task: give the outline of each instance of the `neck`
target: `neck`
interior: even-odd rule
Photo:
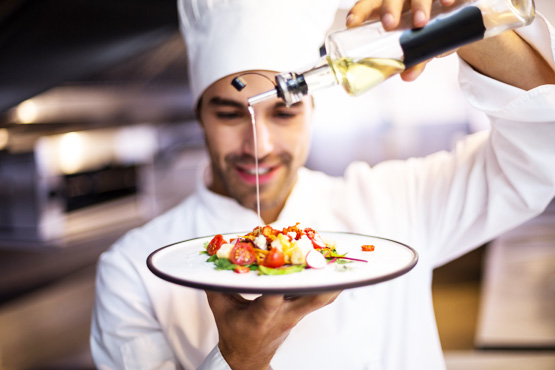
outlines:
[[[274,207],[269,208],[271,209],[262,209],[261,211],[261,215],[260,215],[264,224],[269,224],[276,221],[284,206],[284,204]],[[256,213],[256,208],[255,211]]]
[[[284,194],[280,194],[274,197],[274,202],[270,204],[261,203],[260,215],[261,221],[265,224],[269,224],[277,220],[286,203],[289,196],[294,186],[290,185],[291,186],[284,186],[285,188],[289,188],[288,192]],[[212,167],[211,172],[211,179],[207,179],[207,188],[213,192],[224,196],[236,199],[241,204],[245,207],[257,212],[257,205],[252,203],[246,204],[239,199],[232,196],[222,181],[218,181],[217,173]],[[296,177],[293,183],[293,185],[296,181]],[[278,201],[275,199],[281,199]]]
[[[285,205],[285,201],[278,204],[268,207],[262,206],[260,213],[261,221],[265,224],[269,224],[277,220],[278,217]],[[211,184],[206,187],[213,192],[230,198],[233,198],[226,190],[224,187],[220,187],[213,184]],[[257,212],[256,203],[254,206],[250,205],[243,204],[240,202],[243,206],[252,210],[256,213]]]

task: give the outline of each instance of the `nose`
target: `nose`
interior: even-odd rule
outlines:
[[[247,138],[245,141],[245,146],[243,150],[254,157],[263,158],[274,150],[274,145],[269,123],[268,121],[264,119],[262,115],[256,115],[253,122],[249,126],[247,134]]]

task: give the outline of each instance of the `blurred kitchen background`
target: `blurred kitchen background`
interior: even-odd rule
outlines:
[[[93,298],[95,266],[98,256],[128,229],[140,225],[176,204],[193,189],[197,165],[205,160],[204,141],[194,116],[188,88],[185,49],[179,34],[175,0],[0,0],[0,370],[41,369],[94,369],[87,342]],[[437,270],[434,275],[434,303],[449,370],[468,369],[555,369],[555,203],[543,215]],[[338,175],[354,159],[375,163],[387,159],[422,155],[449,148],[462,136],[487,127],[487,121],[465,103],[457,87],[457,58],[452,56],[432,61],[421,79],[409,84],[394,78],[355,100],[338,89],[319,94],[309,167]],[[555,1],[536,0],[537,9],[555,24]],[[346,12],[339,12],[337,26],[342,23]]]

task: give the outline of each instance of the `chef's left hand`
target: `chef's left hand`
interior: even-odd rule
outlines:
[[[208,302],[213,313],[219,333],[219,350],[231,369],[252,370],[268,369],[271,360],[277,349],[286,338],[291,330],[306,315],[331,303],[336,299],[340,292],[333,292],[302,296],[288,299],[282,295],[263,295],[251,301],[243,298],[238,294],[230,294],[206,291]]]

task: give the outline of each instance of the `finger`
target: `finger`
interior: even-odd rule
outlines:
[[[448,56],[458,51],[458,47],[457,49],[451,50],[449,51],[436,56],[435,58],[443,58]]]
[[[213,291],[205,291],[209,305],[214,313],[219,312],[224,312],[228,310],[233,307],[245,306],[247,301],[245,300],[237,294],[224,293]]]
[[[299,320],[303,317],[310,313],[314,311],[330,304],[334,302],[341,292],[342,291],[336,291],[332,292],[322,293],[320,294],[303,296],[296,300],[290,302],[290,310],[299,316]]]
[[[430,15],[432,0],[413,0],[411,4],[411,9],[413,13],[413,23],[414,27],[419,28],[424,27],[428,22],[430,18]]]
[[[413,81],[419,77],[422,73],[424,70],[427,63],[428,62],[422,62],[402,72],[400,75],[403,81],[409,82]]]
[[[226,306],[228,303],[228,296],[227,298],[225,294],[219,292],[213,291],[205,291],[207,298],[210,307],[219,307]]]
[[[355,27],[368,20],[378,19],[380,14],[380,7],[383,0],[359,0],[353,7],[349,12],[346,19],[346,26],[350,28],[351,27]]]
[[[282,306],[284,302],[284,296],[282,295],[264,294],[253,301],[253,309],[259,314],[265,317],[275,315],[279,310]]]
[[[384,29],[389,30],[395,29],[399,24],[400,18],[404,8],[405,0],[384,0],[381,9],[381,21]]]

